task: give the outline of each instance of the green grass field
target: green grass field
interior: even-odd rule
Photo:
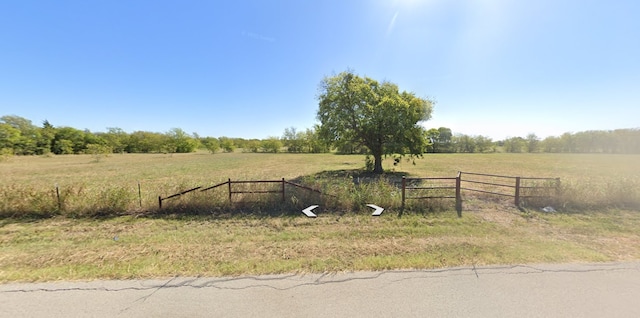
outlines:
[[[510,205],[508,200],[466,196],[463,217],[459,219],[451,206],[437,212],[405,213],[400,219],[392,208],[374,219],[366,209],[347,211],[321,210],[317,219],[307,219],[297,210],[271,217],[266,214],[169,214],[147,213],[156,209],[158,195],[165,196],[193,186],[207,186],[228,180],[287,179],[313,179],[332,171],[352,173],[364,166],[364,157],[326,154],[255,154],[243,153],[213,154],[196,153],[181,155],[113,155],[96,163],[91,156],[18,157],[0,163],[2,211],[4,216],[0,223],[0,282],[31,281],[146,278],[175,276],[264,274],[268,273],[341,271],[550,262],[579,262],[636,260],[640,257],[640,212],[638,206],[640,170],[639,157],[631,155],[505,154],[456,154],[428,155],[414,164],[403,161],[398,167],[386,162],[390,175],[425,176],[454,176],[459,171],[464,171],[506,175],[562,178],[563,200],[572,204],[558,213],[546,214],[533,207],[523,212]],[[67,212],[41,217],[6,214],[50,208],[56,183],[63,190]],[[68,212],[76,209],[84,211],[112,203],[123,205],[128,212],[119,217],[95,218]],[[365,200],[385,195],[373,182]],[[336,180],[348,195],[354,196],[351,180]],[[138,200],[138,181],[142,189],[142,209]]]

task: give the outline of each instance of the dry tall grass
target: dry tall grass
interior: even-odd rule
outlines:
[[[358,169],[364,165],[364,156],[232,153],[228,154],[146,155],[114,155],[97,162],[90,156],[12,157],[0,163],[0,242],[0,282],[90,279],[120,279],[188,275],[229,275],[356,270],[375,270],[547,262],[629,261],[640,258],[640,238],[637,230],[640,225],[638,156],[523,154],[428,155],[414,165],[403,161],[399,166],[387,165],[389,173],[379,178],[360,173]],[[465,193],[465,211],[461,219],[452,211],[439,214],[406,213],[401,219],[390,214],[401,204],[397,182],[402,175],[417,177],[453,177],[459,171],[530,177],[559,177],[562,181],[554,207],[570,212],[590,210],[584,213],[523,213],[511,206],[513,199]],[[285,202],[276,194],[235,194],[230,202],[225,187],[203,192],[196,191],[167,201],[162,211],[157,210],[158,198],[199,186],[207,187],[229,180],[289,180],[322,190],[325,196],[289,185]],[[414,200],[410,211],[453,209],[452,201],[435,202]],[[299,211],[310,203],[321,204],[316,220],[302,217]],[[374,203],[388,208],[381,217],[370,217],[364,203]],[[238,190],[275,190],[279,185],[239,185]],[[93,216],[152,213],[150,218],[126,216],[96,220]],[[41,218],[24,222],[21,217]],[[141,202],[138,196],[138,181],[141,185]],[[44,219],[54,215],[67,216]]]
[[[364,166],[364,155],[307,154],[268,154],[234,153],[213,154],[194,153],[190,154],[134,154],[114,155],[97,162],[89,155],[38,157],[12,157],[0,163],[0,217],[46,217],[57,215],[76,217],[110,216],[124,214],[157,212],[158,196],[164,197],[198,186],[206,187],[229,180],[278,180],[285,178],[320,190],[328,195],[322,196],[293,187],[287,187],[287,198],[283,203],[278,195],[235,195],[231,205],[226,188],[197,192],[167,201],[163,212],[210,214],[237,212],[278,214],[295,213],[305,206],[320,203],[325,209],[342,213],[367,209],[364,204],[373,203],[395,210],[402,205],[397,182],[402,175],[418,177],[453,177],[460,171],[529,177],[557,177],[561,179],[561,186],[553,202],[557,207],[570,211],[614,207],[638,209],[640,205],[640,168],[637,155],[515,154],[440,154],[428,155],[414,164],[404,161],[395,167],[392,160],[385,161],[385,168],[389,173],[377,179],[361,173],[360,169]],[[432,201],[411,201],[410,207],[417,210],[452,209],[450,201]],[[465,193],[465,199],[475,199],[478,195]],[[545,204],[531,201],[532,206]]]

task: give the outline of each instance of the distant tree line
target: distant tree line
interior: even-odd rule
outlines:
[[[474,153],[497,152],[496,145],[489,137],[481,136],[472,136],[461,134],[454,134],[450,128],[442,127],[437,129],[433,128],[426,131],[426,137],[428,141],[426,152],[429,153]]]
[[[163,133],[144,131],[136,131],[128,133],[119,128],[107,128],[107,132],[94,132],[68,127],[56,127],[45,120],[41,126],[34,125],[30,120],[17,116],[6,116],[0,117],[0,154],[7,155],[81,154],[138,153],[190,153],[202,148],[212,152],[232,152],[238,149],[247,152],[265,152],[274,153],[283,151],[316,153],[329,151],[328,146],[320,141],[314,128],[303,131],[298,131],[294,128],[286,128],[282,137],[269,137],[265,139],[249,139],[225,137],[201,137],[195,133],[190,134],[179,128],[173,128]]]
[[[621,129],[605,131],[601,130],[595,131],[587,131],[575,133],[565,133],[558,137],[553,136],[542,139],[533,134],[529,134],[525,137],[511,137],[504,140],[494,142],[490,138],[482,136],[472,136],[461,134],[453,134],[449,128],[442,127],[437,129],[431,129],[427,131],[427,137],[430,142],[425,152],[440,153],[472,153],[495,152],[522,153],[606,153],[633,154],[640,154],[640,129]]]
[[[257,152],[274,153],[281,152],[304,153],[323,153],[333,151],[346,154],[367,153],[367,148],[360,144],[344,143],[333,149],[319,136],[318,127],[302,130],[291,127],[285,129],[281,137],[269,137],[265,139],[249,139],[225,137],[201,137],[194,133],[190,134],[179,128],[175,128],[163,133],[143,131],[126,132],[119,128],[107,128],[107,132],[94,132],[68,127],[55,127],[46,120],[38,127],[29,120],[18,116],[2,116],[0,120],[0,155],[82,154],[135,153],[190,153],[202,148],[212,152],[232,152],[239,148],[245,152]],[[493,152],[530,153],[544,152],[553,153],[609,153],[636,154],[640,153],[640,129],[621,129],[609,131],[589,131],[574,133],[566,133],[558,137],[538,138],[534,133],[524,137],[514,137],[499,141],[492,141],[489,137],[454,134],[448,127],[425,130],[424,153],[480,153]]]

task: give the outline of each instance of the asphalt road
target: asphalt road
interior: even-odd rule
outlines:
[[[224,278],[198,278],[178,277],[161,280],[72,282],[0,285],[0,317],[640,317],[640,263],[533,265],[452,268],[431,270],[396,271],[301,275],[284,275]]]

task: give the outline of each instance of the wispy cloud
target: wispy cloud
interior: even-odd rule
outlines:
[[[276,40],[274,37],[268,36],[262,34],[251,32],[243,31],[242,34],[242,36],[258,40],[268,42],[275,42]]]
[[[388,25],[386,33],[386,36],[388,36],[392,33],[395,26],[396,22],[399,12],[397,11],[396,11]]]

